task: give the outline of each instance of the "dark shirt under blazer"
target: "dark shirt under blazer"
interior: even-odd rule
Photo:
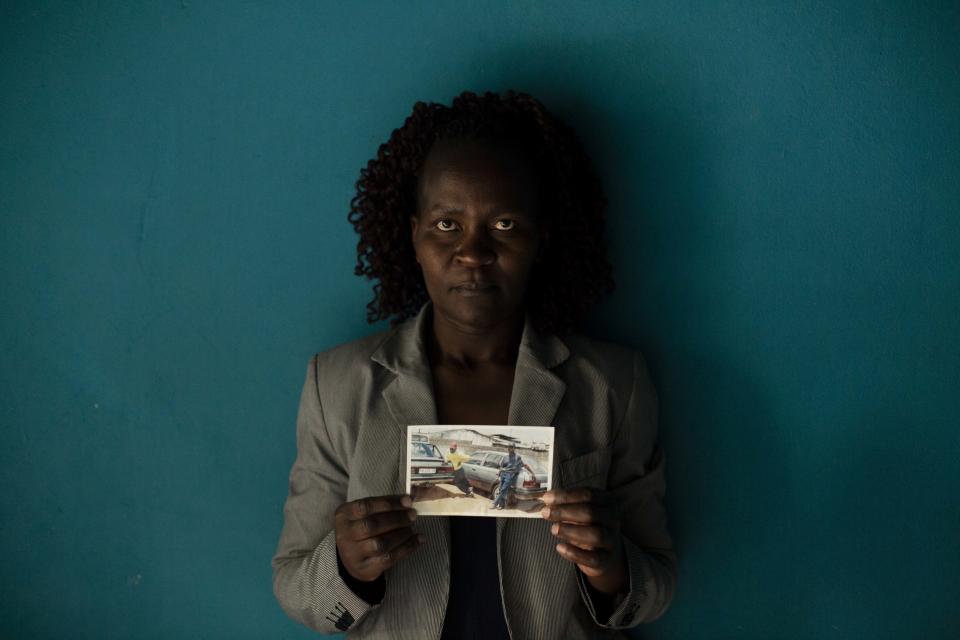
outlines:
[[[290,474],[283,527],[273,564],[274,593],[285,612],[300,623],[325,634],[347,631],[351,637],[424,639],[439,637],[448,598],[450,569],[449,518],[423,516],[414,525],[426,538],[425,545],[385,573],[385,594],[380,604],[370,605],[351,590],[338,574],[333,513],[342,502],[370,496],[405,493],[406,425],[437,423],[431,373],[424,338],[433,304],[427,302],[417,315],[397,327],[316,354],[309,361],[297,419],[297,455]],[[580,570],[557,554],[549,522],[541,519],[497,518],[497,547],[505,616],[512,638],[574,639],[618,635],[617,630],[659,617],[672,601],[676,580],[676,561],[664,511],[664,458],[657,439],[657,399],[642,356],[634,349],[577,335],[559,337],[536,333],[528,315],[523,331],[508,414],[508,425],[555,426],[553,487],[583,486],[608,489],[617,496],[629,574],[629,592],[609,617],[602,620]]]

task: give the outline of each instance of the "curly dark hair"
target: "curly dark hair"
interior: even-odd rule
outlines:
[[[359,235],[356,274],[375,280],[373,300],[367,305],[369,323],[391,318],[391,327],[416,314],[429,297],[416,259],[409,231],[409,218],[416,213],[419,178],[427,155],[436,140],[476,139],[507,142],[520,148],[529,160],[539,181],[540,202],[539,215],[547,217],[551,234],[531,274],[526,305],[538,330],[560,334],[575,331],[589,307],[615,288],[603,237],[607,201],[592,165],[575,133],[529,94],[508,90],[502,94],[463,92],[449,106],[418,101],[402,126],[394,131],[360,173],[348,218]]]

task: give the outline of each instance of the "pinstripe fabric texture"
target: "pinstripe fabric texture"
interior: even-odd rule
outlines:
[[[297,419],[297,456],[292,468],[281,536],[273,561],[274,593],[285,612],[300,623],[324,633],[348,632],[349,637],[419,639],[439,638],[449,591],[449,522],[447,517],[422,517],[414,525],[427,539],[424,547],[385,573],[386,591],[382,602],[373,607],[351,592],[338,574],[332,515],[341,502],[369,496],[403,493],[405,486],[405,431],[408,424],[435,424],[437,420],[423,333],[433,304],[427,302],[417,315],[398,327],[315,354],[308,366]],[[528,519],[497,519],[497,547],[505,618],[513,639],[620,637],[618,630],[660,617],[669,605],[675,589],[676,563],[663,506],[663,454],[657,444],[657,401],[641,355],[633,349],[576,335],[563,338],[538,335],[528,317],[523,331],[508,416],[510,425],[554,425],[555,431],[553,479],[556,487],[586,486],[611,490],[618,496],[630,579],[630,592],[608,619],[599,619],[582,574],[557,554],[548,521]]]

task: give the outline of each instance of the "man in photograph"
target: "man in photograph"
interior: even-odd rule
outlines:
[[[465,494],[468,496],[473,496],[473,490],[466,478],[465,472],[462,467],[462,463],[469,458],[469,456],[458,452],[458,446],[455,441],[450,443],[449,447],[449,451],[445,456],[446,461],[452,465],[454,469],[454,475],[453,484]]]
[[[514,484],[519,473],[522,468],[526,468],[532,475],[535,475],[534,471],[524,462],[521,456],[517,455],[513,444],[508,444],[508,456],[501,462],[499,474],[500,474],[500,490],[493,502],[492,508],[502,510],[506,508],[506,501],[509,490]]]

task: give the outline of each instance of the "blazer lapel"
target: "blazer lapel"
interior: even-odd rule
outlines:
[[[517,426],[551,426],[566,389],[566,383],[549,369],[568,359],[569,351],[560,339],[552,335],[542,335],[536,331],[528,312],[526,318],[517,361],[507,424]],[[497,524],[497,543],[499,548],[504,528],[511,519],[499,518]],[[555,469],[551,469],[551,479],[555,478]]]
[[[550,426],[565,392],[566,386],[563,380],[550,370],[568,358],[569,352],[565,344],[555,336],[542,336],[536,332],[528,313],[526,319],[518,356],[507,422],[511,425]]]
[[[396,426],[404,432],[409,424],[436,424],[437,420],[432,377],[425,344],[425,332],[433,304],[428,301],[413,319],[401,325],[370,357],[397,376],[384,387],[382,394],[396,421]],[[531,317],[527,314],[518,355],[508,414],[508,425],[550,426],[565,392],[566,385],[551,369],[567,359],[569,352],[565,344],[554,335],[541,336],[534,328]]]
[[[402,324],[377,350],[370,358],[393,373],[395,377],[385,385],[381,394],[406,442],[407,425],[425,425],[437,423],[432,377],[426,348],[425,335],[432,304],[428,301],[414,318]],[[401,465],[398,471],[399,486],[405,486],[406,479],[405,466]]]
[[[413,319],[403,323],[370,357],[394,374],[393,379],[386,383],[381,394],[394,420],[396,428],[401,431],[406,444],[407,426],[437,424],[437,419],[432,377],[426,346],[425,336],[432,304],[428,301]],[[405,487],[406,480],[405,451],[401,458],[403,462],[398,468],[398,487]]]
[[[432,378],[424,339],[431,305],[428,301],[415,317],[401,324],[370,357],[390,372],[394,377],[386,376],[381,395],[394,421],[394,426],[403,435],[399,440],[405,445],[408,424],[436,424],[437,420]],[[450,566],[450,531],[448,517],[425,517],[417,520],[416,529],[430,541],[416,552],[425,556],[418,564],[419,569],[414,573],[406,563],[395,567],[395,576],[399,577],[399,588],[425,594],[424,606],[417,613],[424,628],[441,630],[449,588]],[[400,455],[396,481],[401,492],[405,490],[406,476],[406,449]],[[384,437],[396,437],[396,434],[384,434]]]
[[[564,562],[556,562],[552,536],[545,520],[497,518],[497,550],[501,589],[504,599],[507,624],[513,637],[561,637],[566,620],[565,613],[544,605],[544,591],[549,589],[563,603],[563,590],[569,588],[569,566]],[[509,410],[509,425],[552,426],[566,390],[566,383],[551,370],[569,358],[569,350],[560,339],[552,335],[541,335],[535,330],[528,313],[518,356]],[[558,462],[555,458],[550,479],[556,479]]]
[[[414,319],[401,325],[377,350],[370,358],[396,375],[384,388],[382,395],[395,419],[397,428],[405,433],[409,424],[437,424],[436,409],[431,371],[425,345],[425,332],[433,304],[428,300]],[[542,336],[535,330],[529,312],[526,317],[518,355],[508,414],[508,425],[550,426],[565,392],[566,385],[551,369],[567,359],[570,351],[560,339],[552,335]]]

